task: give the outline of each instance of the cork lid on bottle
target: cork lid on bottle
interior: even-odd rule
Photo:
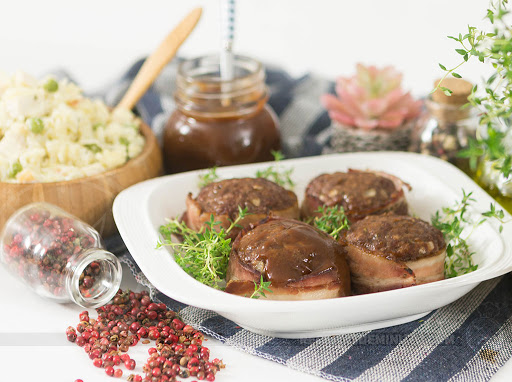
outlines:
[[[432,100],[440,103],[454,105],[462,105],[467,103],[467,98],[471,93],[473,86],[471,83],[465,80],[456,78],[446,78],[442,81],[441,86],[447,88],[452,91],[452,94],[449,96],[444,93],[441,89],[437,89],[432,95]],[[435,88],[441,80],[439,79],[434,82]]]
[[[432,95],[430,99],[425,102],[428,110],[433,114],[441,125],[448,123],[452,123],[469,117],[470,108],[461,108],[468,102],[467,98],[471,93],[473,85],[469,82],[462,79],[452,78],[447,78],[442,81],[441,86],[449,89],[453,92],[450,96],[446,95],[441,89],[437,89]],[[440,80],[436,80],[433,85],[436,87]]]

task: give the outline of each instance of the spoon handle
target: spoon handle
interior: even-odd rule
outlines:
[[[130,110],[133,108],[151,85],[164,67],[175,55],[178,49],[195,27],[202,13],[202,8],[195,8],[171,31],[158,47],[145,61],[122,99],[117,106],[117,108],[124,108]]]

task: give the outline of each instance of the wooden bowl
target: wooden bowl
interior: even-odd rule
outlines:
[[[7,219],[19,208],[30,203],[43,201],[57,205],[77,217],[93,226],[105,238],[117,232],[112,213],[112,204],[118,193],[130,186],[137,183],[160,175],[162,170],[162,156],[157,140],[148,125],[141,123],[141,132],[146,140],[145,145],[141,153],[120,167],[95,175],[66,181],[42,183],[27,183],[21,184],[0,182],[0,230],[4,225]]]

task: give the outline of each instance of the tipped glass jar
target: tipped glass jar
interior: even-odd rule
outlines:
[[[268,95],[263,67],[260,63],[247,57],[235,56],[234,63],[234,79],[228,81],[221,79],[219,60],[217,56],[208,56],[185,61],[179,66],[176,83],[175,99],[176,109],[167,122],[164,133],[164,156],[167,170],[172,173],[211,167],[266,161],[274,159],[270,151],[280,149],[280,137],[277,119],[273,111],[267,104]]]
[[[0,259],[9,271],[30,286],[37,294],[59,302],[73,302],[87,308],[94,308],[105,304],[113,298],[120,286],[122,275],[121,265],[117,257],[102,248],[101,238],[96,230],[56,206],[46,203],[33,203],[22,208],[13,214],[6,223],[1,236]]]

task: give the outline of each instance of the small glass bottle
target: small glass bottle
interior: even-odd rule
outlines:
[[[101,238],[96,230],[56,206],[46,203],[33,203],[18,210],[7,221],[0,237],[0,258],[5,267],[13,274],[21,279],[40,295],[59,302],[73,302],[88,309],[106,304],[114,297],[120,286],[122,275],[121,265],[117,257],[102,248]]]
[[[495,199],[503,207],[510,213],[512,214],[512,175],[505,176],[501,170],[504,160],[502,159],[491,160],[488,155],[484,155],[479,159],[477,169],[474,178],[477,183]],[[503,142],[506,150],[509,154],[512,153],[512,130],[506,129]],[[483,129],[479,129],[479,133],[482,135],[486,134]]]
[[[411,137],[410,151],[413,151],[438,157],[452,163],[469,174],[469,167],[467,159],[458,157],[460,150],[466,148],[470,137],[474,137],[478,123],[470,107],[461,107],[466,104],[472,89],[472,84],[462,79],[449,78],[442,81],[442,86],[452,90],[451,96],[446,95],[441,89],[436,90],[425,102],[426,112],[420,117]],[[437,86],[439,80],[434,84]]]
[[[178,70],[175,95],[176,109],[170,117],[164,131],[164,157],[167,170],[172,173],[211,167],[266,161],[274,159],[270,151],[280,149],[280,136],[277,119],[274,112],[267,104],[268,95],[263,67],[260,63],[247,57],[234,56],[234,79],[229,81],[223,80],[220,75],[219,58],[214,56],[207,56],[186,61],[181,64]]]

